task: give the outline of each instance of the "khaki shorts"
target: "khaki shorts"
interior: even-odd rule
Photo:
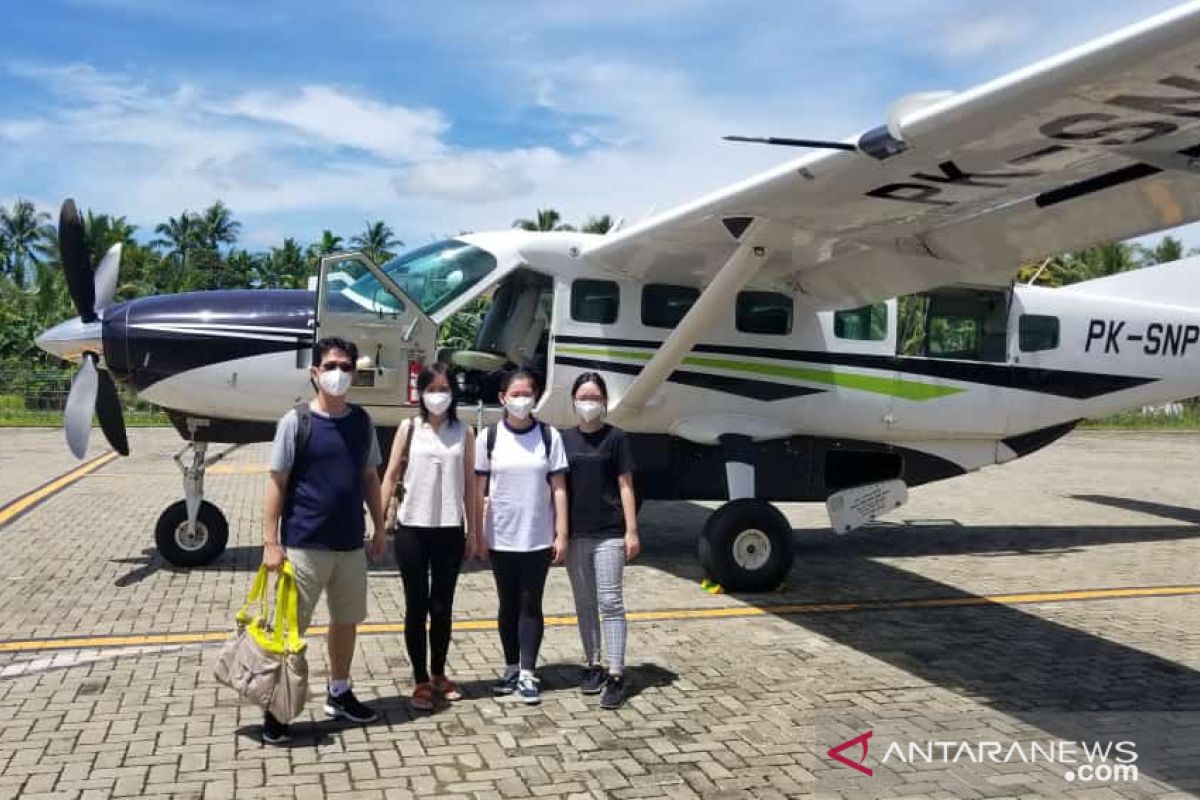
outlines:
[[[367,560],[364,548],[347,551],[338,551],[304,548],[287,548],[286,555],[295,568],[299,599],[298,608],[299,624],[303,633],[309,626],[318,600],[324,590],[330,621],[340,624],[359,624],[367,617]]]

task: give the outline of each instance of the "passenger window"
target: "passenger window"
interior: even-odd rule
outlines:
[[[755,334],[778,335],[786,335],[791,332],[792,324],[793,302],[791,297],[780,293],[761,291],[745,291],[738,294],[736,304],[736,329],[742,332]]]
[[[886,303],[879,303],[859,308],[834,312],[834,332],[836,337],[849,340],[870,341],[881,341],[887,338],[888,315]]]
[[[672,328],[676,326],[698,298],[700,293],[698,289],[690,287],[662,284],[648,284],[642,289],[641,318],[644,325],[653,327]]]
[[[1056,349],[1059,344],[1059,318],[1052,316],[1044,315],[1022,314],[1019,319],[1019,347],[1022,352],[1032,352]]]
[[[619,304],[619,287],[616,282],[604,280],[580,279],[572,282],[570,306],[572,319],[578,322],[610,324],[617,320]]]

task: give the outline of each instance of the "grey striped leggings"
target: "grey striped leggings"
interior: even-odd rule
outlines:
[[[624,542],[622,538],[605,539],[578,537],[570,539],[567,561],[585,659],[588,664],[599,664],[601,653],[601,627],[610,672],[623,672],[625,660],[626,632],[626,619],[623,598],[623,568],[625,563]]]

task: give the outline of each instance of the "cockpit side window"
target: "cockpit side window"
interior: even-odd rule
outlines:
[[[494,270],[497,265],[496,259],[486,251],[459,240],[446,240],[409,251],[383,264],[381,268],[427,315],[431,315],[466,293]],[[380,303],[379,281],[369,271],[342,292],[349,298],[372,298],[376,304]],[[398,300],[389,300],[387,304],[398,304]]]

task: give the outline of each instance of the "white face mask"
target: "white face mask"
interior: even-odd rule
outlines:
[[[506,400],[505,405],[508,412],[518,419],[522,420],[529,416],[534,405],[534,399],[531,397],[511,397]]]
[[[605,406],[602,402],[591,400],[584,400],[575,402],[575,410],[579,417],[586,422],[591,422],[601,417],[605,412]]]
[[[336,397],[340,397],[346,394],[350,386],[352,379],[351,373],[337,369],[320,372],[318,376],[318,382],[321,388],[327,393]]]
[[[446,412],[451,402],[451,396],[449,392],[427,392],[422,396],[425,406],[429,413],[435,416],[440,416]]]

